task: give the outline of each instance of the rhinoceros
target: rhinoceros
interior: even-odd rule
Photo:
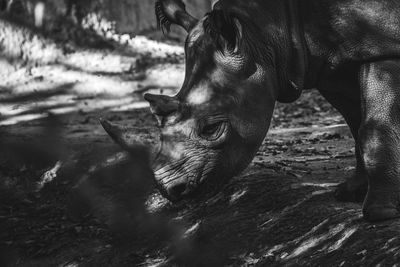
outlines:
[[[181,90],[174,96],[148,94],[144,97],[149,103],[161,130],[161,143],[159,147],[155,174],[157,183],[163,195],[173,201],[181,200],[203,190],[217,190],[231,178],[249,165],[267,133],[276,101],[290,103],[298,99],[303,90],[316,88],[345,118],[355,139],[357,164],[355,174],[338,187],[336,194],[339,200],[364,199],[363,214],[368,221],[377,221],[400,217],[400,87],[400,9],[400,1],[394,0],[218,0],[203,18],[198,19],[189,14],[181,0],[157,0],[156,13],[159,25],[163,31],[169,31],[171,24],[182,26],[188,33],[185,44],[186,74]],[[131,145],[126,139],[124,134],[111,123],[104,121],[103,125],[117,143],[129,151]]]

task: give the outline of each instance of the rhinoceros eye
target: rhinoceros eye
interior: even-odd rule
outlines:
[[[199,136],[210,145],[217,145],[223,142],[224,141],[228,131],[228,122],[225,120],[219,120],[217,121],[209,122],[204,124],[201,128],[200,131]]]
[[[206,125],[202,130],[201,136],[202,135],[204,137],[210,137],[214,135],[219,132],[219,128],[220,129],[223,122],[217,122],[217,123]]]

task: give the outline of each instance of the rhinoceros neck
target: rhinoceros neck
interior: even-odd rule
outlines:
[[[214,8],[232,10],[246,17],[259,27],[260,31],[259,39],[264,39],[266,44],[272,47],[274,51],[275,65],[279,90],[278,101],[283,102],[291,102],[295,100],[300,96],[305,83],[304,81],[306,76],[308,51],[305,40],[300,6],[301,0],[219,0]]]

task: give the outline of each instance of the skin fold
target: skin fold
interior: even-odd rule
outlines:
[[[363,213],[367,220],[376,221],[398,217],[400,204],[400,153],[400,111],[398,97],[400,66],[400,2],[396,0],[307,0],[220,0],[215,3],[212,11],[199,20],[186,13],[184,5],[180,0],[159,0],[156,4],[156,13],[160,27],[166,32],[173,23],[181,26],[189,33],[185,43],[186,65],[185,80],[179,93],[174,97],[146,95],[161,130],[161,141],[155,161],[156,180],[163,195],[174,201],[189,197],[199,192],[216,191],[232,177],[244,169],[251,161],[267,133],[276,101],[290,103],[297,99],[303,90],[315,88],[344,116],[355,139],[357,164],[356,173],[346,182],[338,187],[336,195],[340,201],[364,201]],[[114,136],[114,140],[129,150],[127,142]]]

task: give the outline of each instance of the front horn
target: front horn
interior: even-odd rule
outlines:
[[[132,133],[126,128],[110,122],[107,120],[101,118],[100,122],[103,127],[108,134],[113,140],[116,143],[124,150],[128,152],[132,155],[143,155],[143,152],[150,153],[150,159],[153,164],[159,153],[160,147],[159,145],[155,145],[149,142],[144,142],[138,138],[135,134]]]
[[[128,129],[125,128],[110,122],[109,121],[102,118],[100,118],[100,122],[104,129],[113,140],[125,150],[128,151],[132,151],[136,149],[138,147],[145,146],[145,144],[144,144],[138,140],[139,139],[132,135],[128,134]]]

